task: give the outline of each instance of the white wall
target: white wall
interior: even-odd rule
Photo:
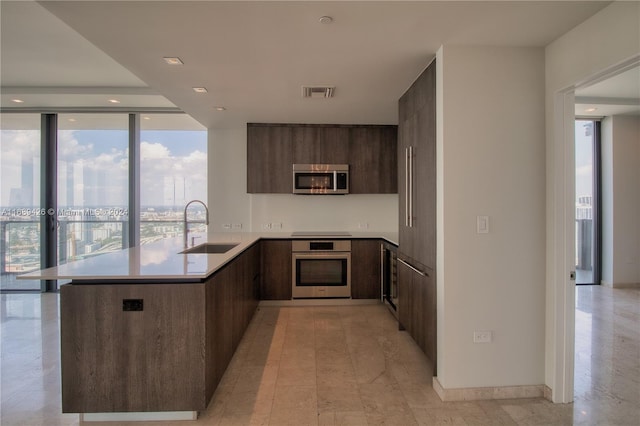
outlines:
[[[544,380],[544,347],[545,225],[544,52],[541,48],[516,48],[443,46],[437,54],[438,68],[438,188],[438,380],[445,389],[500,386],[541,385]],[[473,344],[473,333],[477,330],[493,331],[493,343]],[[490,233],[476,234],[476,215],[487,215],[490,219]]]
[[[640,117],[626,116],[615,116],[604,119],[602,125],[603,225],[603,256],[602,279],[604,284],[615,286],[640,283]]]
[[[211,215],[211,224],[210,229],[216,232],[225,232],[230,230],[223,228],[223,224],[242,224],[241,231],[266,232],[314,231],[398,232],[398,194],[351,194],[344,196],[295,196],[291,194],[246,194],[246,127],[242,128],[221,130],[209,129],[209,183],[208,196]],[[283,228],[264,229],[263,225],[269,223],[281,224]],[[239,231],[233,227],[230,231]]]
[[[228,231],[221,226],[225,224],[242,224],[242,231],[250,231],[250,197],[246,192],[246,127],[236,129],[209,129],[208,138],[208,200],[210,212],[210,231],[219,232]]]
[[[573,139],[564,130],[573,128],[573,124],[561,108],[573,111],[573,106],[562,105],[560,94],[563,90],[570,89],[618,64],[631,59],[640,53],[640,2],[615,2],[546,47],[545,51],[546,141],[547,185],[546,189],[547,223],[547,269],[546,304],[547,310],[545,383],[553,390],[553,400],[557,402],[571,402],[573,393],[573,380],[566,372],[573,369],[573,350],[568,342],[573,340],[573,325],[572,316],[575,291],[568,277],[571,256],[566,253],[573,245],[573,241],[567,241],[573,221],[566,218],[574,208],[572,185],[571,148],[564,143]]]

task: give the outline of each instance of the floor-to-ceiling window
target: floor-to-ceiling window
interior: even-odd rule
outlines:
[[[204,127],[187,115],[178,115],[142,114],[140,122],[140,243],[144,244],[158,239],[179,236],[183,233],[183,213],[185,205],[191,200],[197,199],[207,202],[207,133]],[[194,204],[189,210],[190,231],[204,231],[205,210],[200,204]]]
[[[576,170],[575,183],[576,207],[575,215],[576,221],[576,284],[599,284],[600,280],[600,164],[600,121],[580,119],[575,121],[575,166]]]
[[[97,113],[24,114],[0,113],[2,184],[0,198],[2,232],[0,236],[2,284],[0,290],[30,290],[55,289],[55,283],[15,279],[19,274],[107,253],[138,244],[182,235],[182,214],[185,204],[193,198],[207,202],[207,129],[185,114]],[[195,206],[189,215],[191,222],[204,221],[204,211]],[[43,226],[43,218],[49,220],[51,215],[54,219],[50,226]],[[137,153],[132,156],[132,145]]]
[[[58,265],[118,250],[127,247],[125,228],[128,224],[128,174],[129,170],[128,151],[128,116],[124,114],[59,114],[58,119],[58,142],[57,165]]]
[[[42,284],[36,280],[22,281],[15,280],[18,274],[40,268],[40,218],[43,212],[40,208],[41,123],[40,114],[9,114],[0,116],[0,208],[1,212],[0,219],[1,228],[0,241],[0,290],[40,290]]]

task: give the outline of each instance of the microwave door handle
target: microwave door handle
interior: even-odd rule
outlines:
[[[336,192],[337,190],[337,172],[335,169],[333,172],[333,191]]]

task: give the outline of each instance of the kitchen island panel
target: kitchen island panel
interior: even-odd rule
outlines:
[[[204,284],[114,285],[78,285],[70,284],[61,287],[61,348],[63,412],[85,413],[100,412],[184,411],[205,409],[208,401],[205,397],[205,316]],[[142,311],[124,311],[124,300],[142,300]]]

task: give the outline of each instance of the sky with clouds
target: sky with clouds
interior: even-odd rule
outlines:
[[[126,130],[60,130],[58,137],[58,188],[59,206],[91,207],[102,206],[126,206],[128,197],[128,139]],[[206,200],[207,172],[207,131],[141,131],[141,206],[183,206],[188,201],[195,198]],[[40,151],[40,132],[30,130],[2,130],[0,146],[0,159],[2,164],[0,204],[4,207],[15,207],[21,204],[26,195],[34,207],[38,205],[39,192],[28,191],[27,187],[39,186]]]

